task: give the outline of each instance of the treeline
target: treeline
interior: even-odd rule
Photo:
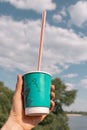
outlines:
[[[13,94],[14,92],[12,90],[5,86],[3,82],[0,82],[0,128],[1,128],[7,119],[11,108],[12,100]]]
[[[77,91],[76,90],[72,90],[68,91],[67,88],[67,86],[58,78],[56,78],[52,80],[52,84],[56,85],[55,86],[55,96],[56,94],[55,101],[55,107],[53,111],[40,123],[38,123],[40,124],[33,129],[34,130],[69,130],[68,122],[68,118],[62,107],[62,105],[70,106],[74,101],[76,96]],[[0,82],[0,128],[1,128],[7,119],[11,108],[13,93],[14,95],[14,91],[13,91],[7,87],[5,86],[3,82]]]
[[[72,111],[68,112],[66,111],[67,114],[75,114],[86,115],[87,117],[87,112],[83,111]]]

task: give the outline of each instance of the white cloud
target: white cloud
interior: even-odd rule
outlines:
[[[70,83],[65,83],[66,87],[67,86],[66,90],[69,90],[67,91],[72,90],[73,90],[75,85],[74,85]]]
[[[63,110],[70,111],[87,111],[87,100],[82,99],[82,95],[81,97],[76,97],[75,102],[71,105],[68,107],[63,106],[65,107],[62,107],[65,109]],[[84,106],[84,107],[83,108],[83,106]]]
[[[63,75],[63,77],[68,78],[73,78],[78,77],[78,74],[77,74],[69,73],[71,74]]]
[[[56,8],[56,4],[53,2],[51,1],[53,0],[1,0],[1,2],[11,2],[9,3],[13,5],[17,8],[24,9],[30,9],[34,10],[38,12],[42,12],[44,10],[54,10]]]
[[[87,11],[86,13],[87,7],[87,1],[78,1],[75,5],[71,5],[68,10],[69,14],[70,14],[71,20],[70,19],[71,24],[73,24],[77,26],[82,27],[83,25],[83,23],[84,25],[86,21],[87,23]]]
[[[56,22],[60,23],[62,20],[62,16],[58,14],[56,14],[53,16],[53,20]]]
[[[6,68],[6,67],[10,69],[18,69],[26,71],[29,70],[36,70],[37,63],[37,59],[39,43],[39,39],[41,26],[41,22],[40,20],[32,21],[29,20],[25,21],[15,21],[10,17],[2,17],[4,16],[0,17],[0,66]],[[62,70],[67,68],[71,64],[76,64],[85,61],[87,61],[87,36],[81,37],[74,32],[73,30],[69,30],[53,26],[52,26],[47,23],[46,24],[45,33],[44,46],[43,51],[42,64],[41,69],[52,73],[60,73]]]
[[[66,9],[63,7],[59,12],[53,15],[53,19],[54,21],[59,23],[64,22],[66,21],[64,21],[64,17],[66,17],[67,16]]]
[[[29,68],[33,66],[33,63],[34,65],[36,61],[35,61],[37,54],[37,48],[39,39],[40,25],[40,21],[29,21],[25,23],[24,21],[18,22],[19,21],[14,21],[9,17],[1,17],[0,20],[0,63],[1,61],[0,65],[5,67],[9,67],[9,69],[14,68],[24,69],[26,70],[29,66]],[[34,39],[33,37],[34,35]]]
[[[87,89],[87,77],[86,79],[82,79],[80,82],[80,84],[82,87]]]
[[[66,15],[67,17],[66,9],[67,8],[63,7],[60,12],[61,15],[65,17]]]

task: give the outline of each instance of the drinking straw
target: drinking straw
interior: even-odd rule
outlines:
[[[41,28],[40,41],[39,52],[38,56],[38,60],[37,71],[40,71],[41,66],[41,62],[42,54],[43,45],[44,31],[46,18],[46,11],[43,11],[42,16],[42,24]]]

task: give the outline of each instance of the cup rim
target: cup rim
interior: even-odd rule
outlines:
[[[43,71],[31,71],[24,73],[23,76],[27,74],[34,73],[34,72],[37,73],[35,72],[40,73],[44,73],[49,75],[52,76],[49,72]]]

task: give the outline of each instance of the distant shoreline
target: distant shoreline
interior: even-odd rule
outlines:
[[[84,116],[81,114],[67,114],[67,116]]]
[[[66,112],[66,115],[69,116],[87,116],[87,112],[82,112],[84,111],[76,112],[72,111],[70,112]]]

